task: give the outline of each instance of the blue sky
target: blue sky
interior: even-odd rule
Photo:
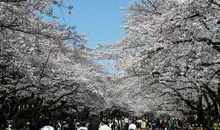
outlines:
[[[120,10],[121,7],[128,7],[130,2],[130,0],[65,0],[65,5],[73,5],[74,7],[72,11],[73,12],[71,16],[69,16],[67,11],[63,9],[63,17],[62,19],[62,16],[60,10],[55,10],[56,14],[61,17],[59,21],[63,24],[72,25],[77,25],[77,32],[80,34],[88,34],[86,38],[88,41],[87,47],[94,48],[98,46],[98,42],[101,44],[105,44],[114,43],[120,40],[124,34],[124,30],[122,28],[124,19],[123,15],[127,13],[123,10]],[[103,67],[103,71],[111,73],[115,73],[117,72],[115,68],[111,67]],[[102,64],[106,64],[110,61],[106,60],[102,60],[100,61],[95,61],[95,63]],[[65,19],[65,23],[63,19],[64,18]]]
[[[100,42],[101,44],[112,43],[116,42],[120,40],[124,33],[123,29],[121,27],[123,24],[123,16],[125,13],[125,11],[121,10],[120,11],[120,7],[128,7],[130,0],[65,0],[65,5],[70,5],[70,4],[74,5],[73,12],[74,13],[70,16],[67,15],[67,12],[64,11],[64,17],[67,24],[68,25],[77,25],[77,31],[81,34],[89,34],[87,37],[88,43],[88,47],[93,47],[97,46],[97,42]],[[61,22],[63,22],[62,20],[61,18]]]

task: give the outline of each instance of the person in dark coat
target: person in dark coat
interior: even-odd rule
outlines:
[[[98,130],[99,128],[99,122],[97,120],[91,119],[91,120],[88,126],[88,130]]]

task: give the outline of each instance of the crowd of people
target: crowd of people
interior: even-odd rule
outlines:
[[[105,118],[100,121],[98,118],[91,118],[90,120],[84,121],[75,120],[73,121],[60,121],[44,120],[37,124],[33,124],[29,122],[27,122],[27,123],[22,130],[220,130],[220,124],[218,119],[217,122],[213,123],[213,127],[207,128],[203,127],[202,124],[196,123],[198,122],[193,122],[189,123],[184,119],[177,118],[165,119],[143,119],[145,118],[140,119],[130,118],[125,117],[121,118],[107,119]],[[7,129],[6,127],[6,130],[15,130],[10,123]]]

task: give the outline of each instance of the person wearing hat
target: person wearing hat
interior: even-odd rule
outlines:
[[[5,129],[7,130],[16,130],[14,129],[13,129],[11,123],[10,125],[9,123],[8,128]]]
[[[129,130],[136,130],[136,127],[137,129],[134,119],[129,126],[128,129]]]
[[[27,122],[24,130],[31,130],[30,126],[30,122]]]
[[[52,127],[52,122],[50,121],[51,122],[46,122],[46,125],[42,128],[40,129],[43,130],[55,130],[53,126]]]

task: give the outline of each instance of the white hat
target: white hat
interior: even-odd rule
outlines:
[[[43,126],[45,127],[41,128],[41,130],[56,130],[51,126]]]
[[[129,126],[129,130],[136,130],[136,125],[134,124],[130,124]]]

